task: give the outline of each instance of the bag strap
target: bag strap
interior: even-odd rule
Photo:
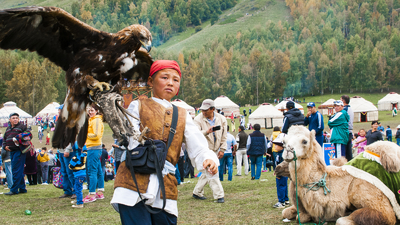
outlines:
[[[170,132],[168,139],[167,146],[167,150],[168,150],[173,140],[174,136],[176,132],[176,128],[178,119],[178,110],[177,106],[173,105],[172,104],[173,108],[173,113],[171,125]]]
[[[145,207],[147,211],[153,214],[155,214],[159,213],[164,210],[166,203],[165,187],[163,178],[162,173],[163,168],[160,168],[158,157],[156,153],[155,152],[156,148],[154,144],[155,143],[151,141],[153,145],[152,146],[152,151],[154,151],[154,154],[156,158],[155,163],[157,177],[159,181],[160,188],[163,195],[163,205],[161,209],[159,210],[152,210],[148,205],[144,204]],[[170,131],[169,138],[168,137],[167,151],[168,151],[171,144],[174,136],[176,132],[176,129],[178,117],[178,109],[175,105],[171,105],[173,106],[173,113]],[[141,201],[143,201],[135,175],[133,167],[133,165],[131,165],[131,154],[130,156],[129,151],[126,147],[126,164],[130,171],[135,184]]]

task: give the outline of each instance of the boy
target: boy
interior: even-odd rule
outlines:
[[[276,180],[277,193],[278,199],[279,201],[272,207],[277,208],[283,208],[287,205],[288,206],[289,205],[288,190],[287,183],[288,177],[283,177],[285,176],[278,177],[277,175]],[[285,134],[284,133],[280,133],[277,137],[277,138],[273,140],[273,144],[275,144],[275,149],[277,150],[277,154],[274,162],[276,166],[282,162],[283,162],[282,154],[284,149],[283,146],[283,140],[285,136]]]
[[[169,170],[164,176],[166,203],[164,210],[157,214],[152,214],[147,211],[146,206],[151,209],[159,211],[163,207],[163,202],[159,187],[157,176],[154,174],[147,174],[135,173],[136,180],[138,181],[138,186],[135,185],[130,172],[125,163],[126,152],[122,155],[114,185],[115,189],[111,203],[115,210],[119,213],[122,224],[176,224],[178,212],[177,201],[178,193],[174,171],[179,158],[182,142],[185,141],[188,154],[193,164],[200,170],[212,179],[219,179],[217,174],[219,162],[216,154],[208,149],[207,140],[194,123],[191,117],[185,109],[178,107],[178,119],[173,140],[167,154],[164,169]],[[173,114],[173,109],[170,101],[179,91],[181,76],[181,72],[177,62],[169,60],[158,60],[152,64],[147,84],[152,88],[153,97],[148,99],[143,99],[131,102],[128,108],[129,112],[141,120],[140,121],[130,118],[135,130],[142,131],[142,128],[148,127],[150,131],[145,136],[149,138],[161,140],[167,143],[170,132],[170,128]],[[129,141],[128,149],[132,150],[138,146],[140,143],[132,138]],[[137,186],[139,190],[145,201],[141,201],[139,195]]]
[[[73,209],[74,208],[83,208],[83,195],[82,191],[83,187],[83,184],[86,180],[86,170],[85,166],[87,154],[86,150],[81,153],[77,152],[77,155],[72,158],[69,164],[69,169],[73,170],[74,178],[74,190],[76,197],[76,201],[71,201]]]

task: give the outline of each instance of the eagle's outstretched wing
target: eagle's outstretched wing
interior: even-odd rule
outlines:
[[[68,70],[73,60],[74,54],[85,48],[95,48],[102,49],[106,43],[109,43],[113,36],[109,33],[100,31],[88,25],[77,19],[67,12],[57,7],[38,7],[32,6],[23,8],[0,10],[0,48],[5,49],[17,49],[35,51],[39,54],[47,58],[66,71]]]

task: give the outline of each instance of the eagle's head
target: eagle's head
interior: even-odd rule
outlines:
[[[127,27],[123,29],[116,34],[120,39],[123,43],[125,43],[133,41],[139,44],[145,48],[149,53],[151,49],[152,40],[152,36],[150,32],[145,26],[136,24]]]

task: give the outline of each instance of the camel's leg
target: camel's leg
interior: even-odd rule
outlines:
[[[342,217],[337,220],[336,224],[339,225],[385,225],[385,219],[382,213],[376,210],[369,208],[364,208],[354,211],[353,213],[346,217]]]
[[[348,218],[354,220],[358,224],[367,224],[365,223],[356,221],[365,221],[372,222],[369,224],[385,224],[394,225],[396,222],[396,217],[391,204],[388,198],[377,188],[373,185],[363,180],[359,179],[355,179],[352,183],[349,188],[349,197],[350,203],[354,206],[359,209],[352,213]]]
[[[312,219],[312,218],[308,213],[300,212],[300,221],[301,223],[305,223],[313,220]],[[299,219],[297,218],[296,218],[297,220]]]
[[[295,205],[293,205],[287,208],[282,211],[282,218],[286,218],[290,220],[292,220],[296,218],[297,214],[297,209]]]
[[[297,208],[295,184],[292,180],[289,184],[289,197],[291,201],[292,205],[291,207],[287,208],[282,211],[282,217],[285,218],[289,219],[291,220],[296,218],[297,216]],[[301,201],[299,201],[299,210],[300,214],[308,214],[303,206]],[[300,217],[302,218],[304,215]],[[307,216],[306,219],[308,218]],[[301,221],[303,221],[302,219]]]
[[[357,225],[354,221],[349,218],[349,216],[345,216],[347,217],[341,217],[336,221],[336,225]]]

